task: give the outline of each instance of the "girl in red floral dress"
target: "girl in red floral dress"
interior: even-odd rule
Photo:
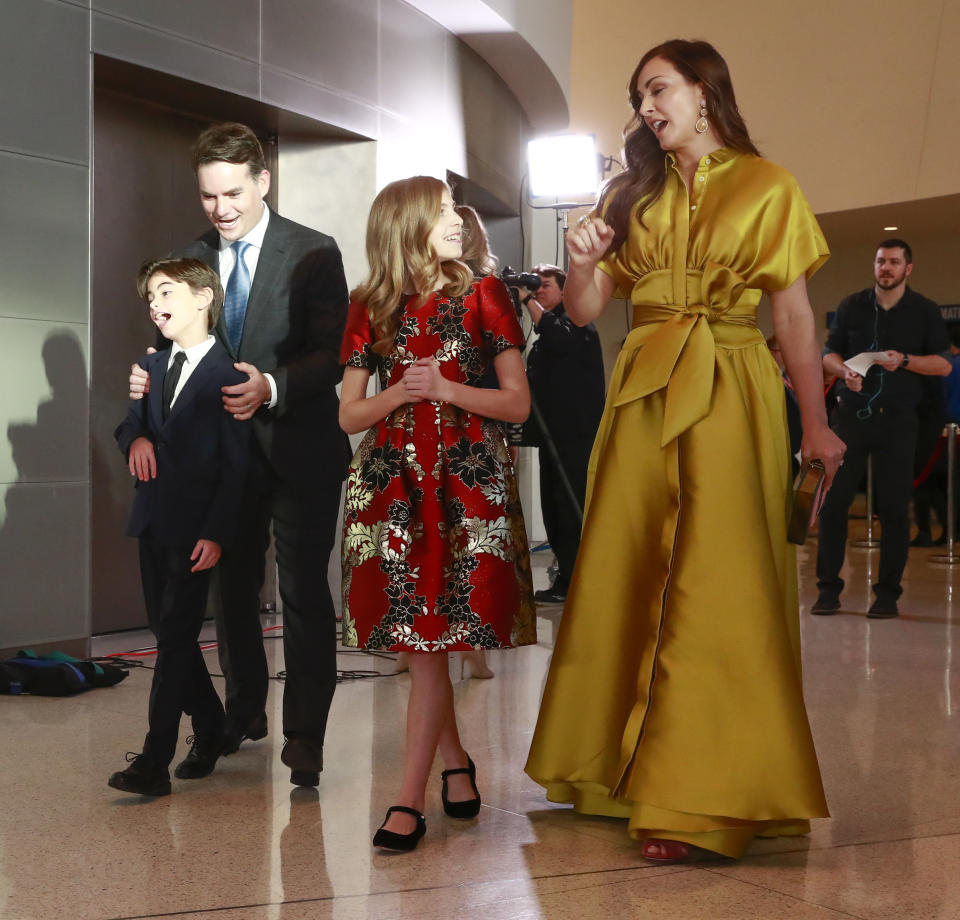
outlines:
[[[461,222],[446,184],[432,177],[416,177],[388,184],[374,200],[366,233],[370,278],[353,291],[341,357],[345,365],[339,423],[348,434],[368,430],[350,466],[345,504],[343,540],[343,643],[352,647],[410,652],[411,685],[406,730],[406,758],[399,796],[374,838],[374,845],[397,850],[412,850],[423,836],[426,783],[438,746],[444,762],[442,802],[450,817],[473,818],[481,809],[475,767],[460,743],[447,660],[449,651],[512,647],[536,642],[528,551],[513,466],[499,421],[523,421],[529,412],[529,394],[521,354],[523,336],[507,291],[499,280],[489,277],[476,281],[462,261]],[[495,367],[500,389],[482,389],[478,385],[491,361]],[[367,397],[368,380],[376,370],[381,392]]]

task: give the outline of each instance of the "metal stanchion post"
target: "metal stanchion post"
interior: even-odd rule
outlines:
[[[960,555],[954,554],[954,547],[955,529],[954,525],[955,505],[955,469],[957,436],[960,428],[956,423],[951,422],[946,426],[945,431],[947,435],[947,503],[945,528],[947,536],[947,554],[937,554],[930,557],[929,561],[934,564],[942,564],[951,565],[960,563]]]
[[[874,493],[872,467],[872,457],[868,455],[867,468],[866,497],[866,535],[865,539],[861,540],[852,541],[850,545],[856,548],[873,549],[879,547],[880,543],[873,536],[874,519],[873,508],[873,499]]]

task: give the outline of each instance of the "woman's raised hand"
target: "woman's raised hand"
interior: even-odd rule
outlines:
[[[609,248],[614,236],[614,230],[598,217],[582,218],[573,228],[568,231],[566,243],[572,267],[592,267],[602,258]]]

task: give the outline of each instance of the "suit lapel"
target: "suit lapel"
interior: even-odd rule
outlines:
[[[287,256],[287,240],[282,223],[282,219],[275,213],[271,211],[270,218],[264,238],[252,283],[246,310],[240,350],[243,351],[243,342],[250,338],[255,340],[259,334],[259,327],[269,320],[270,303]]]
[[[152,431],[159,431],[164,424],[162,415],[163,391],[163,384],[166,374],[167,364],[169,360],[169,350],[164,350],[151,357],[148,369],[150,376],[150,389],[147,395],[147,411]]]
[[[220,347],[216,342],[204,356],[190,375],[173,404],[167,422],[171,420],[186,408],[200,390],[214,371],[222,352]]]

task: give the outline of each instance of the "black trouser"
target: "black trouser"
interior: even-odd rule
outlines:
[[[150,694],[148,716],[149,728],[143,747],[143,755],[153,763],[167,767],[173,758],[178,740],[181,712],[190,715],[195,734],[217,735],[224,727],[224,709],[210,678],[198,641],[206,610],[210,571],[191,572],[193,546],[158,546],[148,531],[139,540],[141,576],[149,624],[157,639],[157,653]]]
[[[322,747],[329,710],[336,685],[336,616],[327,576],[329,556],[335,542],[341,491],[341,482],[307,477],[295,484],[278,477],[256,444],[251,447],[251,465],[245,489],[236,540],[218,565],[216,616],[221,666],[226,677],[226,706],[228,730],[239,733],[265,709],[268,675],[259,610],[271,520],[276,547],[280,594],[283,605],[285,677],[283,700],[283,729],[285,736],[309,738]]]
[[[933,467],[921,483],[915,487],[913,495],[914,519],[920,532],[931,533],[931,510],[935,511],[939,525],[946,529],[946,486],[947,456],[946,445],[943,445]],[[939,444],[944,424],[942,418],[938,416],[920,418],[917,442],[914,470],[915,479],[920,477],[926,470],[928,464]]]
[[[581,535],[582,521],[561,478],[557,465],[546,446],[539,449],[541,507],[548,540],[557,557],[558,573],[553,587],[559,594],[566,594],[573,571]],[[591,438],[555,442],[562,466],[582,509],[585,501],[588,465],[593,442]]]
[[[845,585],[839,574],[844,561],[847,536],[848,511],[865,472],[868,457],[872,457],[873,478],[881,529],[879,575],[873,589],[877,595],[896,600],[901,593],[900,581],[909,550],[909,527],[908,508],[912,491],[914,457],[918,426],[916,411],[910,407],[875,407],[871,416],[864,419],[857,418],[855,412],[841,405],[832,416],[832,428],[847,446],[843,462],[827,495],[819,521],[819,543],[817,559],[818,587],[823,591],[840,593]]]

